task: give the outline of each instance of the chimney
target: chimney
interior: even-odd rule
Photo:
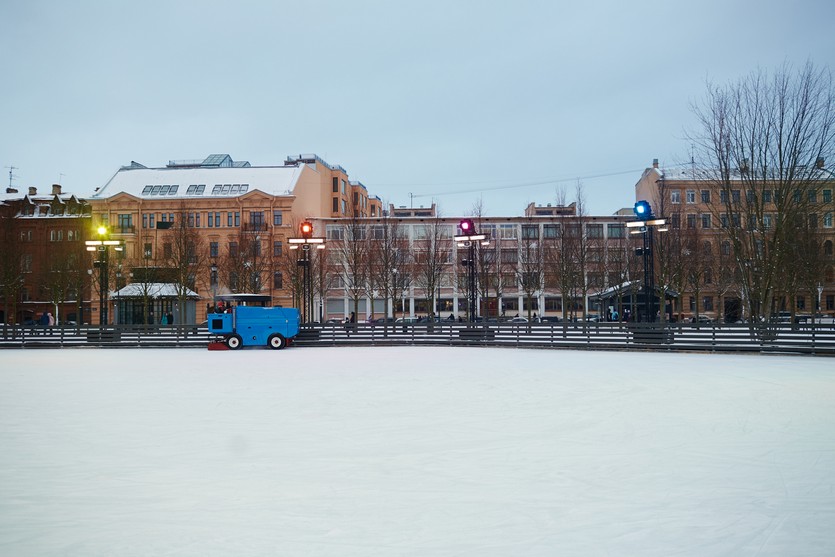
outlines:
[[[825,165],[825,161],[824,157],[817,157],[815,165],[817,169],[823,169]]]
[[[654,158],[652,163],[652,167],[655,169],[658,169],[659,167],[659,163],[657,158]]]
[[[28,189],[28,195],[33,196],[37,195],[37,188],[32,186],[31,185]]]
[[[61,195],[62,186],[59,184],[53,184],[52,187],[52,195]]]

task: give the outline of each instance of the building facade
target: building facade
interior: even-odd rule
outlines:
[[[0,283],[2,287],[3,305],[0,309],[0,323],[28,323],[39,322],[44,313],[51,313],[55,322],[59,324],[82,322],[90,320],[90,283],[84,242],[91,224],[91,207],[85,200],[73,194],[62,192],[61,185],[53,185],[49,193],[39,193],[35,187],[27,188],[27,193],[23,194],[12,187],[7,188],[0,204],[0,253]]]
[[[649,200],[657,216],[667,219],[669,231],[662,237],[656,256],[661,258],[656,264],[670,287],[682,293],[678,314],[688,319],[700,315],[731,321],[746,318],[752,293],[767,292],[774,307],[763,308],[762,315],[780,312],[803,315],[815,313],[835,315],[835,293],[833,247],[835,241],[833,193],[835,180],[820,158],[813,169],[798,168],[793,182],[758,180],[743,167],[721,176],[714,172],[692,166],[670,169],[660,169],[657,160],[645,170],[635,187],[636,200]]]
[[[150,168],[135,162],[119,169],[107,183],[89,196],[93,227],[106,226],[109,239],[123,243],[125,249],[113,255],[107,272],[120,275],[104,283],[114,285],[121,304],[143,305],[138,301],[127,302],[117,292],[129,282],[152,284],[178,284],[201,297],[194,319],[202,321],[218,296],[235,293],[267,294],[275,305],[295,305],[295,294],[285,279],[288,239],[297,234],[297,224],[306,218],[343,217],[349,210],[365,217],[382,215],[382,201],[370,195],[360,182],[350,181],[344,168],[328,164],[316,155],[289,157],[279,166],[253,166],[245,161],[235,161],[227,154],[218,154],[202,160],[170,161],[165,167]],[[154,311],[152,315],[174,315],[176,323],[192,318],[175,310]],[[148,308],[138,312],[144,321],[152,319]],[[120,313],[133,322],[136,309]],[[98,298],[93,296],[93,313],[100,314]],[[105,297],[112,304],[112,293]]]

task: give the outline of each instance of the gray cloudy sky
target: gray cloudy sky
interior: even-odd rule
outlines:
[[[399,205],[439,203],[443,215],[465,215],[481,197],[489,215],[521,215],[527,202],[556,202],[561,187],[571,201],[579,178],[592,214],[609,214],[634,202],[633,185],[654,157],[669,166],[689,160],[689,145],[682,135],[693,124],[690,103],[703,97],[706,80],[727,83],[759,67],[774,69],[784,62],[832,67],[835,56],[835,3],[830,0],[760,1],[706,0],[680,1],[434,1],[408,2],[356,0],[268,1],[25,1],[1,0],[0,5],[0,165],[17,167],[15,185],[47,188],[59,179],[68,190],[84,194],[105,183],[121,165],[134,161],[161,167],[170,159],[200,159],[211,153],[227,153],[256,165],[280,164],[288,154],[315,153],[341,166],[385,201]]]

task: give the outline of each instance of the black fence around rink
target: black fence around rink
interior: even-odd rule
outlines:
[[[721,325],[716,324],[574,323],[489,323],[472,325],[454,322],[402,324],[397,323],[304,325],[294,346],[386,346],[409,345],[482,346],[625,350],[787,353],[821,355],[835,355],[835,324],[771,324],[752,327],[746,324]],[[53,327],[49,328],[10,326],[0,328],[0,348],[89,347],[119,348],[124,347],[206,347],[212,337],[205,328],[192,325]]]

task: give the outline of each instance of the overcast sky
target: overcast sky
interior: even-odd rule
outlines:
[[[467,215],[480,198],[488,215],[520,215],[528,202],[557,202],[561,188],[570,202],[580,181],[590,213],[609,214],[634,202],[634,183],[655,157],[668,166],[688,161],[691,154],[683,131],[692,128],[691,103],[703,98],[706,80],[724,84],[760,67],[771,70],[786,62],[799,66],[809,60],[819,67],[835,67],[835,3],[830,0],[760,1],[696,0],[691,2],[610,0],[582,2],[516,0],[507,2],[321,0],[295,2],[242,0],[235,2],[148,0],[141,2],[0,0],[0,166],[15,166],[15,186],[45,189],[59,180],[67,190],[84,194],[105,183],[121,166],[133,160],[149,166],[163,166],[171,159],[199,159],[216,152],[257,165],[278,165],[289,155],[312,152],[341,167],[387,203],[421,206],[437,202],[444,216]]]

